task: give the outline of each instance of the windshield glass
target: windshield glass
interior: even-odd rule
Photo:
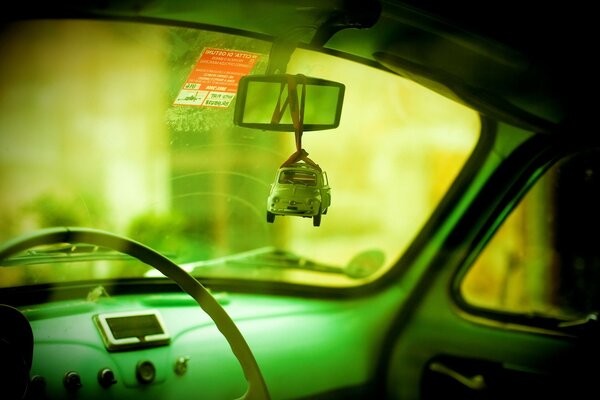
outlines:
[[[302,146],[325,173],[331,190],[311,193],[317,201],[330,194],[331,205],[325,210],[319,227],[299,215],[278,215],[273,222],[267,221],[267,200],[281,166],[295,150],[294,133],[265,131],[234,126],[235,89],[241,75],[265,73],[272,43],[254,38],[188,28],[108,21],[47,20],[13,23],[0,33],[0,164],[0,242],[46,226],[76,226],[96,228],[128,236],[165,254],[197,276],[278,281],[324,286],[356,286],[377,278],[394,264],[442,197],[475,146],[480,130],[480,118],[475,112],[389,72],[330,55],[299,49],[292,55],[287,72],[337,81],[346,86],[340,126],[334,130],[304,132]],[[160,276],[134,261],[108,257],[111,251],[83,249],[76,253],[63,249],[23,254],[0,271],[0,287],[50,282]],[[318,188],[315,174],[293,172],[292,180]],[[54,265],[79,260],[77,268],[59,268]]]

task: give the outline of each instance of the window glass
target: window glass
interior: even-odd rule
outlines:
[[[431,213],[464,164],[479,137],[480,121],[477,113],[394,74],[334,56],[299,49],[294,52],[287,71],[342,82],[346,88],[341,123],[336,130],[304,132],[302,146],[326,173],[331,187],[331,205],[317,228],[308,218],[278,215],[273,223],[267,222],[267,199],[280,167],[295,150],[294,133],[261,131],[233,125],[236,79],[245,74],[265,74],[271,43],[253,38],[195,29],[109,21],[47,20],[15,23],[2,29],[0,40],[0,242],[40,228],[54,226],[81,226],[106,230],[127,236],[157,249],[198,276],[279,281],[326,286],[355,286],[375,279],[394,264]],[[25,266],[10,279],[0,276],[0,285],[145,276],[145,271],[105,259],[75,268],[54,269],[52,273],[33,273]],[[377,254],[376,262],[365,262],[364,254]]]
[[[563,318],[581,317],[600,310],[600,295],[597,284],[600,280],[600,237],[598,233],[600,222],[600,150],[593,150],[565,158],[556,164],[541,177],[503,224],[461,282],[461,295],[469,304],[494,310]]]

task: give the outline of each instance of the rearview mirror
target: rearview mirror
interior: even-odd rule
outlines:
[[[234,123],[239,126],[276,131],[295,131],[292,114],[288,109],[293,110],[296,106],[303,114],[303,130],[308,131],[332,129],[338,127],[340,120],[345,87],[342,83],[335,82],[317,78],[281,74],[279,75],[250,75],[242,77],[239,82],[234,117]]]

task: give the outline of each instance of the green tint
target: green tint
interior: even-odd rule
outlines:
[[[183,293],[112,296],[114,297],[102,296],[93,301],[56,301],[51,304],[33,305],[23,310],[35,332],[43,332],[44,340],[37,344],[31,374],[43,374],[48,382],[45,393],[50,398],[60,397],[64,392],[62,381],[65,371],[57,367],[57,359],[62,360],[60,351],[71,353],[70,362],[88,357],[98,362],[78,364],[78,371],[86,382],[96,383],[99,362],[114,369],[119,383],[108,390],[116,399],[129,396],[135,381],[134,365],[141,359],[151,359],[156,365],[158,383],[144,388],[146,398],[186,398],[200,389],[205,398],[238,398],[246,387],[243,374],[228,345],[216,327],[187,294]],[[379,356],[380,348],[371,344],[383,341],[398,304],[403,298],[403,293],[393,289],[371,296],[348,300],[321,299],[251,294],[213,292],[213,294],[239,326],[256,356],[273,399],[292,398],[309,398],[335,389],[363,384],[372,378],[373,361]],[[163,318],[171,339],[171,346],[125,352],[111,353],[111,357],[107,356],[96,328],[91,322],[93,315],[134,310],[148,307],[158,310]],[[81,388],[80,395],[86,398],[102,398],[108,391],[97,384],[88,384]],[[178,356],[190,356],[189,369],[183,377],[175,375],[173,368]],[[316,364],[313,352],[318,349],[321,355],[320,362]],[[274,338],[285,338],[274,346]],[[55,318],[60,318],[63,323],[57,326]],[[64,329],[75,325],[80,329]],[[347,362],[350,353],[354,362]]]
[[[107,21],[50,20],[15,24],[2,32],[0,84],[0,204],[2,208],[0,241],[50,225],[75,225],[112,231],[143,242],[199,274],[220,278],[251,279],[336,287],[357,286],[376,279],[388,270],[403,253],[454,180],[478,139],[480,123],[477,113],[395,75],[350,61],[306,50],[294,52],[287,72],[342,82],[346,87],[340,127],[327,132],[305,132],[302,145],[327,174],[333,200],[319,227],[314,227],[309,219],[294,216],[280,217],[272,225],[266,222],[267,197],[279,166],[296,150],[293,135],[238,127],[233,124],[234,104],[226,108],[173,105],[204,47],[231,49],[261,54],[251,74],[264,74],[271,43],[250,38],[200,30]],[[47,278],[57,281],[115,279],[126,276],[145,276],[145,270],[114,268],[109,262],[102,267],[81,267]],[[217,264],[224,258],[262,251],[270,248],[272,260],[266,267],[264,260]],[[10,279],[13,285],[35,282],[37,273],[25,266]],[[307,99],[329,100],[329,94],[307,88]],[[305,117],[321,122],[330,120],[309,107]],[[362,254],[377,254],[377,263]]]
[[[340,94],[340,88],[336,87],[332,87],[315,85],[306,85],[306,97],[304,115],[304,122],[308,124],[325,125],[332,125],[336,122],[335,119],[337,113]]]
[[[284,100],[288,95],[282,91],[288,86],[281,87],[282,85],[278,82],[263,82],[253,81],[248,83],[248,91],[245,100],[244,114],[242,122],[249,123],[270,124],[274,113],[278,110],[278,102],[283,95]],[[280,123],[290,124],[292,123],[289,111],[283,112]]]
[[[516,149],[532,136],[532,133],[523,130],[500,122],[497,127],[487,125],[487,129],[481,143],[481,148],[473,156],[472,170],[463,171],[465,176],[470,176],[469,180],[464,182],[463,193],[456,204],[452,206],[452,212],[444,217],[434,235],[428,236],[418,257],[407,271],[401,282],[402,287],[409,292],[413,290],[427,271],[432,261],[439,253],[448,237],[464,215],[469,209],[479,193],[506,156]],[[446,297],[442,295],[441,303],[431,307],[435,310],[446,302]],[[473,227],[471,234],[475,233],[477,228]]]
[[[324,130],[336,128],[339,124],[344,94],[344,85],[338,82],[328,81],[318,78],[295,75],[255,75],[242,78],[239,87],[234,120],[237,125],[256,129],[294,132],[296,128],[294,121],[298,124],[302,118],[302,131]]]
[[[474,265],[469,270],[461,284],[461,295],[469,304],[498,311],[522,313],[564,318],[579,318],[599,309],[599,294],[594,285],[600,273],[595,233],[600,216],[597,210],[597,205],[600,198],[599,183],[596,175],[599,171],[598,151],[591,151],[563,159],[542,176],[503,223]]]

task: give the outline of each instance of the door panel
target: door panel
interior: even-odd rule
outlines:
[[[389,359],[386,384],[389,397],[401,399],[437,399],[442,398],[483,399],[580,397],[596,391],[594,386],[600,375],[596,366],[600,355],[598,312],[600,308],[600,176],[600,150],[594,149],[565,157],[545,173],[537,182],[498,230],[473,265],[461,265],[456,249],[448,249],[446,260],[434,262],[412,299],[413,309],[400,313],[393,336],[394,347]]]
[[[567,370],[563,371],[564,377],[546,371],[532,370],[527,367],[479,359],[448,356],[442,355],[434,358],[428,362],[424,371],[421,386],[421,398],[426,399],[454,398],[467,399],[502,399],[527,397],[536,398],[544,397],[553,398],[559,393],[567,395],[575,391],[570,388],[573,381],[567,374]]]

